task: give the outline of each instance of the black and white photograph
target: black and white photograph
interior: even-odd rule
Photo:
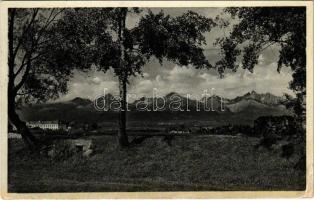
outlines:
[[[23,7],[19,6],[7,8],[6,33],[7,55],[6,75],[6,82],[7,117],[7,189],[8,193],[130,192],[235,191],[306,191],[307,187],[307,149],[307,135],[313,131],[307,129],[307,104],[307,87],[308,53],[307,6],[231,6],[227,6],[171,7],[128,6],[102,7]]]

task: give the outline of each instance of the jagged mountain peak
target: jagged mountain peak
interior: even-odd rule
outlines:
[[[175,92],[171,92],[166,95],[165,94],[166,99],[168,97],[176,96],[183,97],[181,95]]]
[[[257,93],[257,92],[253,90],[254,91],[249,92],[242,96],[239,96],[231,100],[233,101],[230,102],[235,103],[241,101],[244,99],[249,99],[254,100],[260,103],[268,105],[276,105],[281,103],[282,99],[282,97],[279,97],[272,94],[268,92],[266,93]]]
[[[69,101],[74,103],[77,104],[84,105],[92,103],[92,101],[90,99],[78,97],[76,97],[71,100]]]

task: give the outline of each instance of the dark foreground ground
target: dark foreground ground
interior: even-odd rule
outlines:
[[[148,138],[139,145],[126,150],[118,149],[115,136],[96,136],[92,137],[96,147],[95,154],[88,158],[76,155],[64,160],[53,160],[46,157],[29,157],[22,148],[21,140],[9,140],[9,192],[66,192],[93,191],[97,192],[108,191],[150,191],[223,190],[305,190],[305,172],[293,168],[298,158],[296,154],[288,160],[280,157],[280,150],[271,152],[264,149],[253,150],[253,146],[259,142],[257,138],[241,136],[197,136],[175,136],[170,146],[161,136]]]

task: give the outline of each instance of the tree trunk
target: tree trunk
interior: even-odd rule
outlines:
[[[18,132],[20,133],[22,137],[24,142],[31,152],[35,152],[38,148],[39,146],[39,142],[29,130],[26,124],[26,123],[21,120],[16,112],[15,99],[17,92],[19,88],[14,86],[14,81],[16,77],[14,73],[15,61],[14,47],[13,43],[14,37],[14,20],[16,11],[15,9],[11,9],[9,13],[9,29],[8,33],[9,45],[9,54],[8,63],[9,71],[8,92],[8,117],[10,122],[16,127]]]
[[[8,116],[10,121],[16,128],[18,132],[19,133],[20,133],[24,142],[28,149],[32,152],[37,152],[37,151],[39,147],[39,142],[35,136],[30,132],[25,122],[21,120],[15,110],[15,103],[9,96],[8,107]]]
[[[119,88],[121,104],[121,108],[119,112],[119,130],[118,134],[119,144],[121,147],[125,147],[129,145],[128,137],[126,131],[126,111],[127,107],[126,96],[127,91],[126,86],[126,80],[123,78],[122,77],[119,81]]]
[[[119,111],[119,128],[118,135],[119,145],[122,147],[127,147],[129,144],[128,137],[126,131],[126,116],[127,104],[126,99],[127,87],[126,89],[127,81],[127,77],[125,57],[125,49],[123,41],[124,41],[124,36],[125,24],[127,12],[127,8],[120,8],[119,30],[118,35],[119,39],[120,57],[120,69],[121,73],[119,75],[119,92],[121,104],[121,107]]]

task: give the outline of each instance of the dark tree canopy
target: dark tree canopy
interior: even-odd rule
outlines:
[[[301,104],[304,100],[306,85],[306,7],[252,7],[248,8],[228,8],[224,11],[228,13],[235,19],[239,19],[239,23],[234,26],[229,36],[227,37],[218,39],[216,43],[221,46],[223,58],[215,64],[221,74],[223,74],[226,68],[234,70],[238,69],[237,58],[241,60],[243,68],[253,72],[254,68],[258,63],[258,58],[262,51],[272,45],[276,45],[280,46],[277,71],[280,72],[282,67],[290,67],[294,71],[292,75],[293,79],[290,83],[290,88],[295,91]]]
[[[125,63],[126,69],[123,69],[123,74],[127,69],[127,76],[135,75],[141,73],[141,69],[154,55],[161,63],[164,58],[182,65],[186,65],[191,64],[198,68],[211,67],[204,55],[201,46],[206,44],[205,38],[203,34],[211,29],[216,24],[212,20],[199,15],[191,11],[174,18],[167,15],[162,11],[156,14],[148,10],[148,13],[143,15],[140,19],[138,25],[130,29],[125,28],[123,33],[123,42],[126,54]],[[121,53],[119,49],[118,32],[119,8],[113,9],[95,9],[96,11],[90,9],[80,8],[78,9],[66,10],[64,20],[65,30],[70,30],[75,34],[81,35],[93,41],[91,44],[93,64],[101,70],[106,71],[110,68],[114,69],[116,75],[119,76],[122,72],[119,65]],[[136,8],[128,8],[126,12],[138,14],[143,11]],[[67,25],[67,21],[72,22]]]
[[[230,13],[233,18],[237,18],[241,21],[234,26],[229,38],[222,38],[218,43],[223,47],[228,43],[229,48],[222,48],[223,50],[235,52],[234,55],[238,56],[240,51],[240,45],[244,46],[242,53],[243,58],[242,61],[243,68],[253,71],[255,65],[258,64],[258,56],[262,51],[271,45],[276,44],[280,46],[280,54],[278,60],[278,72],[284,66],[290,67],[294,72],[293,76],[294,78],[290,85],[291,89],[298,91],[303,91],[305,88],[306,54],[305,50],[306,44],[306,11],[305,7],[262,7],[256,7],[252,8],[228,8],[224,10],[229,13]],[[228,65],[228,68],[232,68],[237,67],[234,65]],[[230,57],[230,52],[227,52],[225,57]],[[236,59],[232,60],[234,64]]]
[[[138,26],[133,30],[141,52],[148,57],[154,55],[161,63],[164,58],[177,63],[180,65],[186,65],[191,64],[198,68],[209,68],[211,66],[204,56],[202,46],[207,43],[203,34],[210,31],[215,25],[212,19],[201,16],[194,12],[190,11],[172,19],[169,15],[165,15],[162,11],[156,14],[149,11],[148,15],[143,16],[140,21]]]
[[[67,13],[71,11],[77,12],[76,9],[70,10],[56,8],[42,9],[37,8],[21,9],[9,8],[8,34],[9,44],[8,66],[9,70],[8,93],[8,113],[10,123],[14,124],[20,134],[30,150],[38,150],[40,143],[28,129],[25,122],[21,120],[16,112],[17,106],[23,102],[41,102],[57,98],[62,94],[67,93],[67,84],[71,76],[74,69],[86,70],[90,68],[92,64],[95,49],[93,45],[95,42],[93,36],[98,25],[104,26],[108,21],[104,9],[99,9],[95,10],[91,9],[81,15],[71,15]],[[102,13],[101,23],[96,25],[91,23],[90,17],[100,16],[99,13]],[[76,16],[78,20],[76,22],[82,26],[73,23]]]
[[[9,12],[10,19],[9,26],[12,26],[12,37],[9,36],[10,46],[9,48],[12,53],[9,56],[9,70],[11,70],[9,77],[12,84],[12,95],[22,96],[27,101],[44,101],[58,98],[60,94],[67,93],[67,83],[74,68],[83,69],[90,66],[90,55],[88,36],[82,37],[70,31],[74,29],[63,30],[61,24],[60,19],[63,15],[64,9],[10,9]]]

